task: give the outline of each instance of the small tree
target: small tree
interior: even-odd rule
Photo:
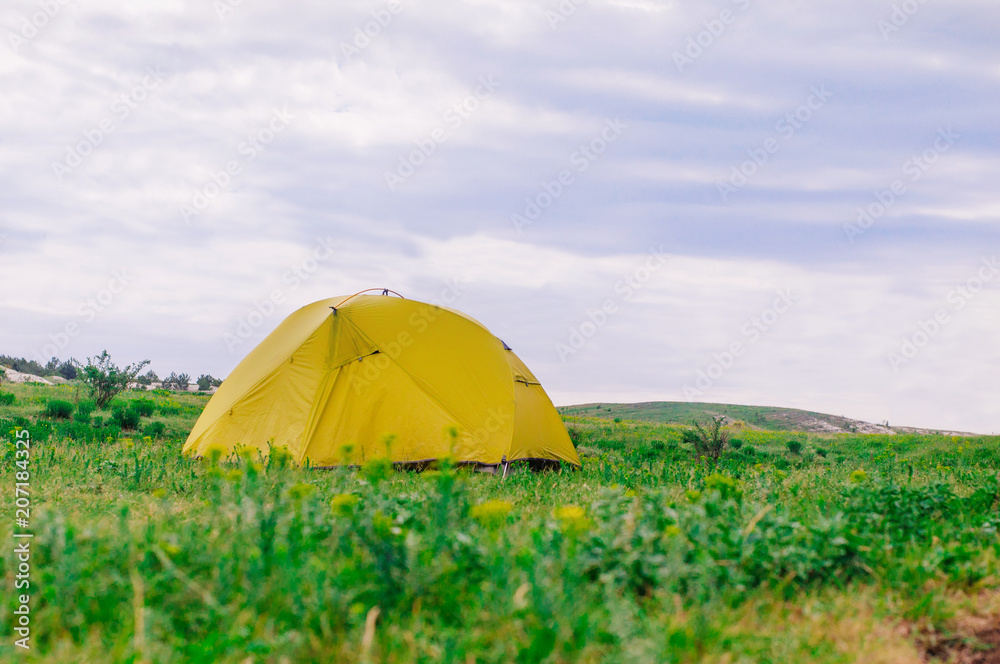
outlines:
[[[721,428],[726,418],[718,415],[712,419],[711,423],[704,426],[697,422],[693,422],[694,430],[688,429],[683,432],[683,442],[691,444],[694,448],[696,455],[707,457],[715,463],[725,450],[728,440],[729,432]]]
[[[196,380],[197,384],[200,391],[206,391],[210,389],[214,383],[214,379],[211,375],[203,374]]]
[[[96,358],[88,358],[88,364],[82,370],[82,378],[95,401],[98,408],[104,408],[113,398],[126,389],[144,367],[149,364],[149,360],[144,360],[138,363],[120,368],[113,363],[108,352],[104,350],[101,355]]]
[[[184,372],[179,375],[176,372],[172,372],[169,376],[162,381],[162,387],[165,389],[169,389],[186,391],[190,382],[190,376]]]
[[[72,380],[78,377],[77,361],[70,359],[60,364],[58,368],[58,374],[67,380]]]
[[[159,378],[155,372],[150,370],[144,374],[136,379],[139,384],[147,386],[154,382],[159,381]]]

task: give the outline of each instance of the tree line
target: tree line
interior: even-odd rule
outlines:
[[[0,355],[0,366],[5,366],[16,371],[42,377],[58,376],[68,380],[82,379],[86,382],[86,370],[92,367],[106,374],[113,365],[107,351],[103,353],[95,358],[89,358],[86,365],[72,357],[65,361],[53,356],[44,366],[37,361],[19,357]],[[197,384],[199,391],[206,391],[221,384],[223,380],[204,373],[194,380],[189,374],[173,372],[161,380],[154,371],[150,370],[139,376],[139,372],[150,363],[147,359],[136,365],[129,365],[125,368],[135,369],[125,373],[130,376],[127,384],[135,383],[147,387],[154,383],[161,383],[162,389],[187,390],[192,383]]]

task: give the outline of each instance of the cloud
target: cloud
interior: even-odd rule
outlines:
[[[15,1],[0,17],[7,53],[0,61],[6,91],[0,102],[0,326],[6,354],[33,356],[52,344],[121,268],[135,278],[59,349],[60,356],[91,356],[105,347],[127,361],[150,357],[158,371],[227,374],[246,350],[295,308],[316,299],[382,285],[424,301],[448,297],[517,348],[557,401],[673,399],[734,342],[749,342],[741,327],[772,304],[778,288],[803,294],[710,388],[709,400],[796,406],[895,423],[996,431],[987,387],[995,330],[996,282],[990,282],[909,362],[894,372],[887,359],[997,247],[997,65],[990,27],[1000,19],[1000,7],[979,0],[924,4],[887,34],[878,21],[892,20],[893,3],[844,2],[834,10],[804,2],[721,1],[710,5],[659,1],[528,2],[272,3],[184,1],[128,7],[100,1],[64,4],[39,27],[35,2]],[[617,308],[577,352],[561,357],[557,350],[610,299]],[[277,290],[282,299],[233,351],[222,340]],[[906,185],[859,236],[844,232],[898,180]],[[950,128],[960,137],[914,178],[906,168]],[[573,178],[520,233],[511,218],[544,198],[565,171]],[[592,158],[576,159],[616,117],[628,128]],[[293,288],[291,278],[326,237],[340,244]],[[653,249],[670,257],[640,284],[634,280]],[[811,93],[824,86],[832,95],[805,117]],[[736,169],[746,177],[735,193],[719,195]],[[395,188],[387,184],[405,163],[413,169]]]

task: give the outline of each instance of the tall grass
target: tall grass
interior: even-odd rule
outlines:
[[[917,651],[895,631],[876,627],[900,619],[944,626],[961,598],[998,587],[1000,464],[997,438],[952,439],[938,436],[826,436],[740,430],[741,446],[712,463],[694,457],[675,426],[586,418],[566,418],[585,462],[581,471],[519,472],[504,478],[447,467],[419,474],[371,468],[312,471],[290,467],[282,457],[195,461],[180,457],[180,444],[204,400],[166,395],[128,395],[124,401],[150,398],[166,431],[163,440],[124,433],[99,412],[91,424],[45,418],[41,405],[54,393],[28,387],[0,416],[4,463],[0,481],[12,487],[13,431],[24,426],[32,432],[34,648],[26,657],[33,661],[266,662],[544,662],[854,661],[860,647],[872,649],[865,662]],[[2,602],[3,656],[11,655],[11,602]],[[839,636],[860,629],[872,636],[863,646]],[[2,571],[10,578],[15,560],[7,551]],[[10,541],[10,521],[0,521],[0,537]],[[788,450],[791,439],[802,442],[797,454]]]

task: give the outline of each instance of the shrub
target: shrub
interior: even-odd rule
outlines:
[[[708,492],[714,490],[719,492],[722,500],[733,499],[739,499],[742,495],[742,489],[740,489],[735,479],[729,476],[718,473],[714,473],[705,478],[705,488]]]
[[[137,412],[140,417],[149,417],[153,415],[156,410],[156,405],[154,401],[150,399],[137,399],[130,403],[129,407]]]
[[[172,372],[169,376],[162,381],[162,387],[165,389],[170,389],[180,391],[186,391],[190,383],[191,379],[190,375],[182,372],[179,376],[176,372]]]
[[[786,444],[788,451],[793,454],[797,455],[801,453],[803,446],[801,442],[797,440],[789,440]]]
[[[150,423],[143,429],[143,435],[153,438],[159,438],[163,436],[165,432],[165,424],[159,421],[155,421]]]
[[[815,453],[819,456],[824,458],[827,456],[828,452],[823,448],[816,448]]]
[[[704,456],[716,462],[726,448],[728,441],[728,431],[721,428],[725,418],[720,415],[712,419],[711,423],[703,426],[695,421],[693,430],[689,429],[683,432],[683,442],[691,444],[697,456]]]
[[[106,350],[96,358],[88,358],[88,365],[82,369],[82,379],[87,386],[95,400],[98,408],[105,408],[114,397],[126,389],[139,373],[150,361],[145,360],[134,365],[127,365],[122,368],[117,367],[111,360],[110,356]]]
[[[140,414],[134,409],[122,406],[118,406],[113,410],[112,419],[124,430],[135,430],[138,426],[140,419]]]
[[[45,414],[48,417],[63,419],[68,419],[72,416],[74,409],[74,404],[70,402],[61,400],[50,400],[47,404]]]
[[[740,439],[737,438],[729,440],[729,446],[735,450],[739,450],[742,446],[744,442]]]
[[[743,453],[747,455],[748,456],[754,456],[756,452],[756,449],[751,445],[746,445],[743,449]]]
[[[198,389],[201,391],[207,391],[212,387],[221,385],[222,381],[207,374],[202,374],[197,380]]]
[[[13,405],[16,400],[14,393],[0,392],[0,405],[6,406]]]

